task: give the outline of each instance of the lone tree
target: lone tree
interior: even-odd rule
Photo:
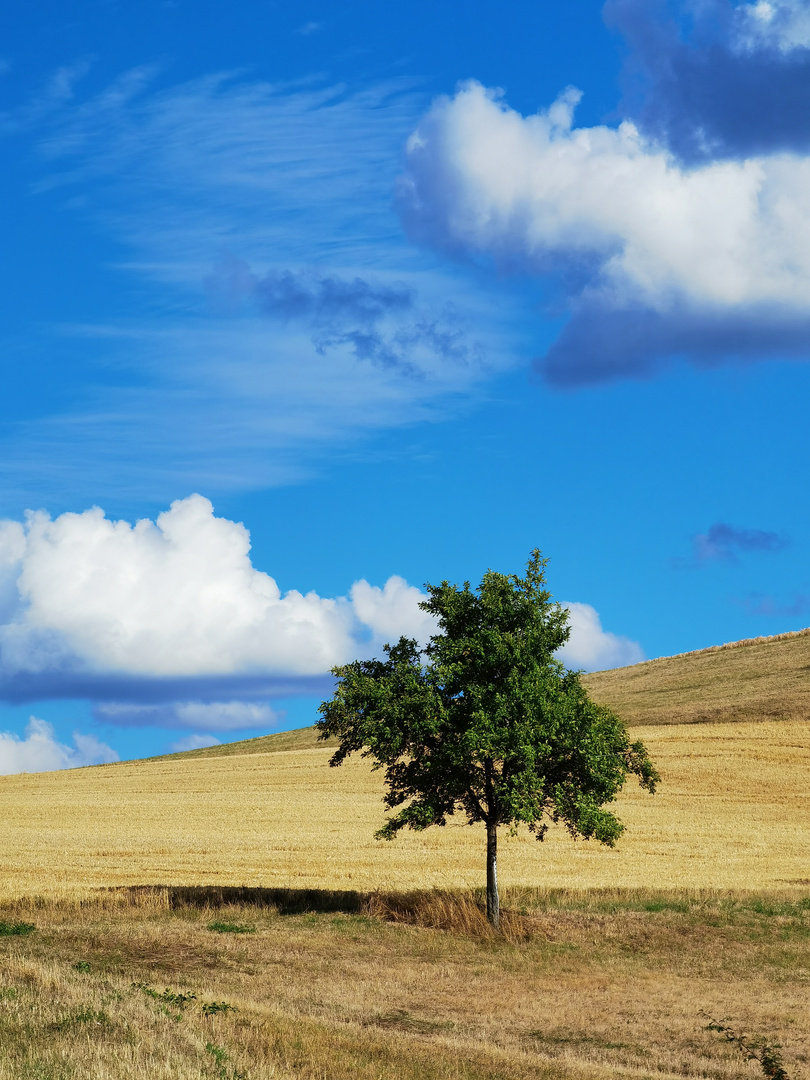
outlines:
[[[415,640],[402,637],[396,645],[385,645],[386,660],[362,660],[332,669],[339,681],[333,698],[320,706],[319,738],[337,737],[340,745],[329,762],[335,767],[357,750],[385,771],[387,809],[402,807],[375,836],[392,840],[403,826],[418,830],[445,823],[457,811],[466,815],[468,824],[485,823],[487,838],[487,918],[496,927],[500,924],[496,866],[498,826],[524,824],[542,841],[551,822],[563,822],[573,837],[593,838],[612,847],[625,826],[602,805],[612,801],[631,773],[652,793],[659,777],[642,742],[630,743],[623,723],[613,712],[590,701],[577,671],[567,670],[554,654],[569,637],[568,614],[544,587],[546,561],[536,549],[529,558],[525,578],[487,571],[477,591],[445,582],[426,588],[429,598],[419,606],[438,617],[439,629],[422,652]]]

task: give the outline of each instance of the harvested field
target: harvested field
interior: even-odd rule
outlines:
[[[589,674],[582,678],[593,698],[613,708],[629,725],[645,725],[741,721],[784,720],[810,721],[810,629],[797,632],[731,643],[677,656],[660,658],[625,668]]]
[[[372,839],[382,820],[380,775],[356,758],[337,770],[328,768],[329,749],[317,748],[282,752],[166,759],[101,766],[72,771],[0,777],[0,804],[4,825],[0,854],[0,901],[27,896],[76,896],[111,885],[237,885],[332,889],[474,888],[484,881],[484,832],[459,824],[401,836],[391,843]],[[646,742],[663,778],[659,793],[652,797],[629,785],[616,807],[628,830],[614,850],[572,839],[557,827],[541,845],[524,832],[511,839],[503,829],[499,866],[503,885],[584,889],[624,887],[739,889],[781,888],[810,880],[810,742],[806,723],[762,722],[649,727],[632,730]]]

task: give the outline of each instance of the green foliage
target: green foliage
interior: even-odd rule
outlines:
[[[133,982],[130,988],[139,990],[145,995],[153,999],[165,1007],[172,1006],[182,1011],[173,1018],[178,1019],[186,1005],[197,1000],[197,995],[193,992],[175,992],[168,988],[158,991],[147,984]],[[222,1013],[237,1011],[235,1006],[223,1001],[202,1001],[198,1003],[204,1016],[211,1016]]]
[[[762,1037],[749,1037],[735,1031],[724,1021],[716,1021],[707,1015],[703,1014],[710,1022],[705,1029],[721,1033],[727,1041],[736,1045],[747,1061],[756,1061],[760,1066],[763,1076],[768,1080],[790,1080],[785,1068],[780,1051],[782,1047],[777,1043],[771,1043]]]
[[[230,1059],[226,1050],[208,1041],[205,1047],[206,1050],[214,1059],[217,1071],[216,1075],[221,1080],[247,1080],[246,1074],[233,1068],[229,1074],[227,1066]]]
[[[223,1048],[209,1042],[207,1042],[205,1049],[214,1058],[216,1063],[220,1068],[224,1066],[228,1059],[227,1051]]]
[[[232,1011],[237,1011],[235,1007],[224,1001],[212,1001],[210,1002],[202,1002],[200,1007],[202,1012],[205,1016],[212,1016],[221,1013]]]
[[[95,1010],[90,1007],[86,1007],[61,1018],[54,1026],[55,1030],[62,1032],[69,1031],[79,1026],[91,1025],[96,1026],[104,1026],[110,1024],[109,1016],[102,1010]]]
[[[440,626],[422,654],[416,642],[406,638],[385,647],[386,660],[357,661],[332,670],[339,680],[333,699],[320,705],[319,737],[340,740],[330,764],[339,766],[352,752],[359,752],[385,771],[387,808],[398,811],[376,835],[391,840],[403,826],[418,830],[445,823],[455,812],[491,827],[524,824],[542,841],[550,821],[563,823],[571,834],[613,845],[623,830],[620,820],[602,807],[613,800],[630,773],[651,793],[659,778],[642,742],[630,742],[624,725],[613,712],[590,701],[577,672],[567,670],[554,654],[568,638],[567,614],[545,588],[545,561],[535,549],[523,578],[488,571],[476,592],[468,584],[427,586],[428,599],[419,606],[436,616]]]
[[[192,992],[183,993],[181,992],[175,992],[167,988],[160,992],[144,983],[138,983],[132,982],[131,988],[139,990],[147,996],[167,1005],[171,1005],[182,1010],[189,1002],[196,1000],[196,994]]]
[[[0,936],[24,936],[32,933],[37,929],[35,925],[31,923],[20,921],[8,922],[4,921],[0,921]]]
[[[255,933],[257,928],[253,925],[247,924],[232,923],[220,921],[215,921],[208,924],[208,930],[213,932],[222,933],[244,934],[249,933]]]
[[[91,966],[89,962],[84,960],[81,960],[74,962],[72,966],[75,971],[82,973],[89,973],[91,970]]]

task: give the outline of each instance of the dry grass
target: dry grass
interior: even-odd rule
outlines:
[[[461,824],[383,842],[372,839],[382,817],[380,776],[356,759],[334,771],[311,729],[172,757],[55,773],[0,778],[0,924],[35,923],[31,934],[0,934],[0,1080],[125,1080],[209,1078],[213,1080],[605,1080],[614,1077],[744,1080],[757,1070],[706,1026],[700,1012],[731,1020],[735,1029],[782,1043],[790,1080],[810,1075],[810,858],[810,743],[805,719],[734,721],[753,702],[771,701],[771,716],[796,715],[810,658],[810,634],[697,654],[589,677],[595,697],[623,694],[622,715],[652,721],[633,730],[648,746],[664,780],[655,798],[629,788],[616,807],[628,829],[615,851],[572,840],[556,829],[542,845],[525,834],[501,837],[504,933],[493,934],[482,912],[483,835]],[[206,1016],[203,1003],[233,1006]]]
[[[147,760],[155,761],[172,760],[179,757],[190,759],[275,752],[294,750],[311,749],[317,746],[332,747],[337,745],[337,741],[332,738],[319,743],[316,727],[307,727],[252,738],[235,742],[219,744],[209,747],[205,747],[174,754],[161,755]]]
[[[659,724],[773,720],[806,720],[810,715],[810,680],[806,677],[810,663],[810,629],[797,632],[731,643],[677,656],[658,659],[625,668],[586,675],[583,681],[595,699],[615,709],[628,724]]]
[[[27,895],[76,895],[113,884],[236,885],[331,889],[476,888],[483,880],[484,844],[481,829],[456,824],[387,842],[372,838],[382,819],[380,776],[359,759],[333,770],[327,766],[329,751],[322,748],[278,753],[126,763],[63,772],[0,777],[0,811],[4,825],[0,853],[0,900]],[[659,793],[652,797],[631,786],[616,807],[628,829],[615,850],[573,840],[555,827],[542,845],[524,832],[513,838],[502,832],[500,875],[504,885],[582,888],[626,887],[773,888],[810,878],[810,750],[805,723],[762,723],[638,728],[664,778]]]
[[[158,890],[113,891],[91,902],[18,903],[0,915],[36,922],[38,930],[26,937],[0,938],[0,1078],[34,1080],[184,1078],[338,1080],[526,1080],[530,1078],[691,1077],[730,1080],[755,1075],[738,1054],[706,1029],[699,1012],[731,1017],[739,1028],[783,1043],[789,1075],[796,1080],[808,1075],[807,991],[810,980],[810,900],[806,891],[777,897],[617,890],[593,892],[526,890],[505,896],[515,925],[524,920],[520,942],[426,928],[419,921],[468,927],[478,906],[467,895],[349,896],[345,911],[335,911],[336,894],[303,898],[288,889],[278,896],[242,894],[241,903],[216,906],[217,890]],[[213,920],[253,926],[253,933],[229,934],[209,930]],[[410,925],[368,916],[368,905],[408,918]],[[205,1017],[204,1002],[225,1002],[233,1009]],[[174,995],[197,995],[182,1007],[161,997],[165,987]]]

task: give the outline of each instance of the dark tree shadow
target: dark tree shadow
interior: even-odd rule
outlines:
[[[185,907],[198,908],[213,908],[234,905],[247,905],[274,909],[284,916],[305,913],[357,913],[364,909],[369,895],[353,890],[337,890],[205,885],[193,886],[163,885],[136,885],[116,888],[116,892],[128,894],[135,904],[143,903],[153,896],[165,896],[171,910]]]

